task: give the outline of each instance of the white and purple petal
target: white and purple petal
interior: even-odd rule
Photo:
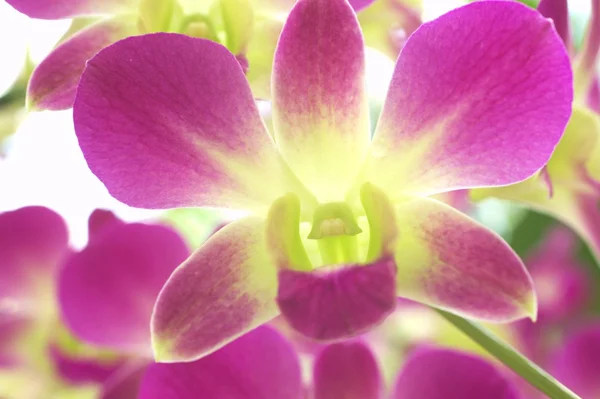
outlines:
[[[369,137],[369,112],[365,87],[365,64],[364,45],[359,23],[351,6],[344,0],[299,0],[291,11],[281,34],[274,58],[272,84],[274,137],[278,147],[289,164],[303,182],[323,201],[342,200],[368,149]]]
[[[277,293],[277,270],[267,251],[264,234],[265,224],[261,218],[250,217],[232,222],[218,231],[198,250],[174,271],[160,293],[152,317],[152,337],[155,360],[163,362],[190,361],[205,356],[245,333],[277,316],[279,312],[275,300]]]
[[[569,58],[561,41],[551,23],[537,12],[517,2],[501,1],[480,1],[461,7],[423,25],[409,38],[398,59],[388,94],[373,140],[373,149],[362,178],[382,187],[395,199],[408,192],[420,195],[427,195],[464,188],[505,185],[523,180],[532,175],[547,162],[561,137],[571,113],[572,91],[572,75]]]
[[[421,198],[406,201],[398,205],[396,214],[399,236],[396,247],[395,260],[398,268],[397,279],[398,295],[448,310],[466,317],[496,322],[507,322],[526,317],[536,318],[537,304],[532,280],[522,262],[510,247],[495,233],[447,205],[431,199]]]
[[[74,107],[74,122],[79,143],[90,168],[106,186],[114,197],[132,206],[147,208],[164,208],[202,206],[255,210],[266,210],[270,202],[283,193],[303,190],[283,161],[266,130],[241,67],[235,57],[224,47],[214,42],[174,34],[159,33],[128,38],[106,48],[89,61],[80,81]]]

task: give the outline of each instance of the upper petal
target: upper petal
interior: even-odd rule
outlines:
[[[138,399],[257,399],[262,398],[299,399],[303,392],[299,361],[293,347],[278,333],[269,327],[262,326],[246,334],[212,354],[199,360],[189,363],[161,364],[157,363],[149,366],[141,385]]]
[[[277,294],[277,276],[275,267],[268,254],[265,242],[263,220],[258,218],[247,218],[230,223],[217,232],[185,262],[177,268],[163,288],[156,303],[152,320],[152,328],[154,353],[156,360],[166,362],[194,360],[214,351],[244,333],[270,320],[278,314],[275,298]]]
[[[422,349],[413,354],[405,364],[396,382],[395,390],[392,399],[464,399],[469,398],[502,399],[516,399],[520,397],[515,387],[490,363],[474,355],[446,349]]]
[[[398,205],[397,216],[399,235],[396,249],[397,279],[399,295],[445,309],[464,316],[490,321],[507,322],[528,316],[534,319],[536,314],[536,299],[532,281],[523,264],[514,252],[499,236],[463,214],[444,204],[431,199],[414,199]]]
[[[63,259],[68,254],[68,232],[64,220],[52,210],[43,207],[31,206],[0,214],[0,313],[4,311],[12,312],[37,313],[52,305],[53,288],[55,275]]]
[[[133,23],[126,19],[112,19],[102,21],[78,32],[55,49],[36,67],[30,79],[27,91],[27,101],[29,109],[42,110],[60,110],[72,107],[78,83],[87,61],[103,48],[120,39],[135,33],[136,29]]]
[[[74,107],[74,121],[79,143],[90,168],[116,198],[132,206],[151,208],[198,206],[230,207],[241,209],[266,209],[270,201],[283,192],[297,190],[288,184],[293,178],[282,161],[264,126],[241,68],[235,57],[222,46],[211,41],[174,34],[159,33],[128,38],[106,48],[89,61],[80,81]]]
[[[160,290],[174,269],[188,257],[189,252],[184,242],[172,229],[156,225],[136,224],[114,224],[88,244],[82,251],[71,256],[61,271],[59,281],[59,299],[63,318],[71,330],[81,339],[89,343],[141,356],[151,357],[150,321],[154,303]]]
[[[363,38],[354,11],[346,0],[300,0],[292,10],[282,31],[275,55],[273,70],[273,119],[275,139],[279,148],[290,165],[303,182],[324,202],[342,199],[368,148],[369,138],[369,112],[365,87],[365,67]]]
[[[384,394],[383,379],[376,358],[369,347],[361,341],[351,341],[340,343],[332,344],[324,348],[316,357],[313,371],[314,399],[331,399],[335,398],[354,399],[382,399]]]
[[[137,4],[139,0],[54,0],[50,1],[46,0],[5,0],[14,8],[32,18],[47,19],[57,19],[70,18],[82,15],[111,14],[126,11],[133,8]]]
[[[572,98],[572,75],[568,56],[551,23],[536,11],[516,2],[500,1],[481,1],[456,9],[422,26],[409,38],[398,60],[389,91],[374,138],[372,153],[365,172],[365,179],[384,187],[392,187],[390,194],[399,195],[403,192],[430,194],[470,187],[504,185],[522,180],[533,174],[546,163],[559,140],[570,115]]]

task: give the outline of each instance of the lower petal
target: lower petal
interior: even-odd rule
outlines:
[[[277,275],[275,267],[268,254],[264,238],[265,223],[261,218],[246,218],[228,224],[216,233],[185,262],[176,269],[163,288],[155,305],[152,321],[153,349],[156,360],[164,362],[191,361],[207,355],[248,331],[272,319],[279,313],[275,301],[277,293]]]
[[[334,271],[319,270],[307,272],[284,269],[279,272],[279,289],[276,301],[283,316],[293,328],[310,338],[318,340],[336,340],[359,335],[383,321],[396,307],[397,300],[395,286],[396,266],[392,257],[384,257],[368,265],[344,265]]]
[[[397,287],[399,295],[454,312],[463,316],[496,322],[508,322],[528,316],[535,319],[537,306],[533,283],[522,262],[514,252],[499,236],[458,211],[435,200],[420,198],[401,203],[397,208],[399,235],[395,256],[398,269]]]
[[[405,364],[396,382],[395,390],[392,399],[464,399],[469,398],[502,399],[519,399],[516,388],[491,364],[477,356],[452,350],[442,349],[422,349],[413,354]]]
[[[63,318],[68,326],[80,339],[98,346],[113,349],[140,356],[151,357],[150,322],[153,306],[160,290],[174,269],[188,257],[189,252],[183,240],[172,230],[163,226],[139,224],[115,224],[104,234],[97,236],[80,252],[70,257],[61,271],[59,282],[59,299]]]
[[[256,399],[260,398],[299,399],[303,392],[299,361],[293,348],[279,333],[268,327],[262,326],[244,335],[208,356],[190,363],[162,364],[150,365],[142,382],[138,399]]]
[[[316,357],[313,374],[314,384],[314,399],[330,399],[334,398],[355,399],[381,399],[384,393],[383,380],[376,358],[369,347],[360,341],[331,344],[321,351]]]

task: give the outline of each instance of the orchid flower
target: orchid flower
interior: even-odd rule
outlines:
[[[160,293],[152,318],[152,338],[155,358],[160,361],[187,361],[198,359],[280,314],[291,326],[309,338],[328,341],[359,335],[382,321],[395,309],[398,295],[479,319],[500,322],[535,316],[536,302],[531,280],[519,258],[496,234],[427,195],[469,187],[504,185],[527,178],[544,165],[561,136],[571,110],[571,71],[565,50],[550,22],[533,10],[513,2],[482,2],[464,6],[420,27],[407,42],[398,61],[382,114],[372,141],[364,83],[364,44],[354,9],[344,0],[300,0],[291,11],[280,36],[273,67],[273,138],[266,131],[239,63],[229,51],[214,42],[172,34],[154,34],[124,39],[103,50],[86,64],[74,106],[74,121],[79,143],[89,166],[116,198],[135,207],[162,208],[210,206],[245,210],[251,214],[225,226],[174,271]]]
[[[578,233],[588,244],[597,257],[600,253],[600,212],[597,205],[600,199],[600,108],[593,108],[599,87],[594,83],[594,73],[600,48],[600,0],[592,0],[592,14],[587,36],[581,52],[573,55],[572,60],[575,76],[575,106],[564,136],[546,167],[533,177],[517,184],[505,187],[471,191],[471,197],[476,200],[489,197],[494,197],[516,201],[541,212],[547,213],[565,223]],[[539,10],[553,20],[554,24],[568,48],[572,48],[570,38],[566,0],[545,0],[540,3]]]
[[[77,31],[57,46],[37,67],[33,73],[27,90],[27,101],[29,109],[42,110],[56,110],[67,109],[72,106],[80,76],[88,60],[104,47],[128,36],[161,31],[182,33],[192,36],[205,38],[222,43],[237,56],[240,62],[252,71],[249,76],[258,97],[268,92],[270,65],[268,52],[250,51],[251,35],[256,34],[264,46],[274,46],[278,31],[270,35],[272,25],[281,27],[280,22],[270,23],[268,11],[274,6],[267,1],[255,28],[254,12],[251,0],[221,0],[199,1],[190,7],[187,1],[169,0],[73,0],[62,1],[6,0],[14,8],[32,18],[59,19],[93,15],[99,17],[90,25]]]

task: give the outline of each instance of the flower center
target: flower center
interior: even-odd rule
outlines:
[[[358,240],[364,234],[350,206],[344,202],[334,202],[319,205],[314,211],[312,225],[305,244],[300,234],[300,223],[301,205],[297,195],[289,194],[277,200],[269,212],[267,227],[267,241],[279,270],[278,304],[283,316],[293,328],[310,338],[321,340],[333,340],[350,337],[364,332],[381,322],[396,308],[396,267],[393,254],[393,247],[397,234],[393,208],[383,192],[370,184],[365,184],[361,191],[361,200],[368,224],[368,246],[365,240]],[[321,260],[315,268],[316,257],[308,254],[306,248],[311,246],[318,251]]]

